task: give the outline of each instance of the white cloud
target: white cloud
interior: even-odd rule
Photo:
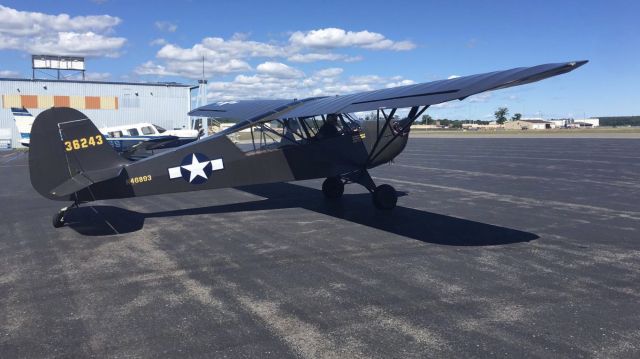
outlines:
[[[273,77],[280,78],[299,78],[304,76],[303,72],[287,65],[282,63],[276,62],[266,62],[258,65],[256,69],[259,74],[265,74]]]
[[[124,45],[127,39],[120,37],[113,37],[109,35],[117,25],[121,23],[121,19],[108,15],[86,16],[78,16],[72,17],[66,14],[52,15],[36,12],[21,11],[0,5],[0,50],[5,49],[24,51],[32,54],[36,53],[58,55],[99,56],[105,56],[114,57],[119,55],[120,50]]]
[[[456,75],[451,75],[446,79],[453,79],[461,77],[462,76]]]
[[[413,81],[397,77],[389,78],[375,75],[350,77],[345,80],[340,77],[343,70],[339,68],[327,68],[316,72],[312,75],[300,78],[286,78],[273,76],[263,73],[250,76],[244,75],[238,75],[231,81],[217,81],[209,83],[208,92],[208,98],[212,101],[216,101],[263,98],[302,98],[314,96],[331,96],[371,90],[382,88],[391,81],[396,81],[400,83],[413,83]]]
[[[168,32],[175,32],[177,29],[177,25],[167,21],[155,21],[155,26],[158,30]]]
[[[91,32],[82,33],[68,32],[58,32],[57,36],[46,39],[41,38],[39,39],[27,40],[28,48],[30,52],[41,54],[56,54],[84,56],[100,56],[115,57],[119,55],[115,49],[121,48],[124,44],[126,40],[122,38],[107,37],[102,35]]]
[[[317,71],[314,75],[317,77],[329,77],[331,78],[336,77],[342,74],[344,70],[341,68],[327,68]]]
[[[20,73],[16,71],[8,70],[0,70],[0,77],[3,78],[16,78],[20,77]]]
[[[202,61],[196,61],[182,62],[178,61],[168,62],[167,65],[160,65],[150,60],[135,68],[134,72],[139,75],[168,76],[181,76],[193,79],[200,79],[202,76]],[[245,61],[233,59],[225,62],[215,61],[206,61],[204,65],[205,76],[209,77],[214,74],[224,74],[236,72],[249,71],[253,68]]]
[[[484,93],[476,94],[471,96],[466,100],[470,103],[482,103],[486,102],[492,97],[492,93],[490,92],[482,92]]]
[[[404,79],[406,80],[403,80],[392,82],[387,83],[385,87],[389,88],[402,86],[406,86],[415,84],[416,83],[412,80]]]
[[[176,44],[166,43],[164,39],[155,39],[152,44],[162,46],[156,54],[156,59],[143,63],[133,71],[139,75],[164,76],[173,76],[197,79],[202,78],[202,63],[204,59],[206,79],[216,75],[252,71],[250,63],[256,66],[256,75],[284,78],[304,78],[304,73],[283,62],[304,63],[323,61],[337,61],[350,62],[362,60],[362,56],[328,51],[324,48],[334,47],[385,50],[407,50],[415,47],[412,42],[404,41],[395,42],[385,38],[382,34],[365,31],[355,32],[334,28],[292,33],[288,41],[259,42],[248,39],[250,34],[236,33],[229,39],[217,37],[208,37],[189,47],[183,47]],[[322,79],[313,79],[313,81],[331,82],[332,80],[326,77]]]
[[[362,56],[350,56],[342,54],[332,53],[297,53],[287,58],[287,60],[293,62],[305,63],[321,61],[336,61],[353,62],[362,60]]]
[[[161,38],[157,38],[157,39],[152,40],[149,44],[153,46],[162,46],[168,44],[168,43],[165,39]]]
[[[323,48],[327,49],[332,48],[357,47],[378,50],[395,50],[399,51],[415,49],[415,44],[409,41],[395,42],[385,38],[385,36],[379,33],[371,32],[365,30],[357,32],[344,30],[339,28],[326,28],[324,29],[313,30],[305,32],[297,31],[292,34],[289,39],[290,43],[297,46],[313,48]]]

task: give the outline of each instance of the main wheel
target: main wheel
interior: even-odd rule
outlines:
[[[334,199],[338,198],[342,196],[344,191],[344,184],[339,177],[329,177],[323,182],[322,189],[323,193],[325,197],[330,199]]]
[[[64,224],[64,219],[65,211],[63,211],[61,210],[54,215],[52,219],[52,223],[54,228],[59,228],[63,226]]]
[[[379,209],[388,210],[395,208],[397,201],[397,194],[395,190],[392,186],[385,184],[376,187],[373,193],[373,202],[375,206]]]

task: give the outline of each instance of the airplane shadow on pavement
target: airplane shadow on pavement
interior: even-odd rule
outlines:
[[[531,241],[540,237],[531,233],[454,217],[398,206],[392,211],[381,211],[374,208],[369,193],[345,194],[340,201],[325,200],[320,190],[289,183],[276,183],[271,184],[242,187],[238,189],[267,199],[263,200],[157,212],[143,213],[109,205],[85,206],[72,210],[66,215],[67,226],[81,234],[91,236],[99,236],[129,233],[142,229],[146,218],[173,217],[292,208],[301,208],[409,238],[429,243],[457,246],[489,246]]]

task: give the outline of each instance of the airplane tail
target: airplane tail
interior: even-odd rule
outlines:
[[[30,134],[32,125],[34,121],[34,117],[29,111],[24,108],[16,108],[12,107],[11,110],[17,127],[20,134],[20,143],[24,146],[28,147],[30,144]]]
[[[74,194],[95,183],[119,176],[127,161],[117,154],[94,124],[82,112],[69,108],[51,108],[39,114],[32,125],[29,158],[30,178],[33,186],[40,194],[47,198],[57,200],[74,200]]]

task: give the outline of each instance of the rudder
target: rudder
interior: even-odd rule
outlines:
[[[32,125],[29,155],[29,163],[31,182],[34,188],[43,196],[50,199],[63,200],[72,199],[74,193],[94,183],[118,176],[123,166],[128,162],[116,153],[93,123],[82,112],[69,108],[51,108],[39,114]]]

